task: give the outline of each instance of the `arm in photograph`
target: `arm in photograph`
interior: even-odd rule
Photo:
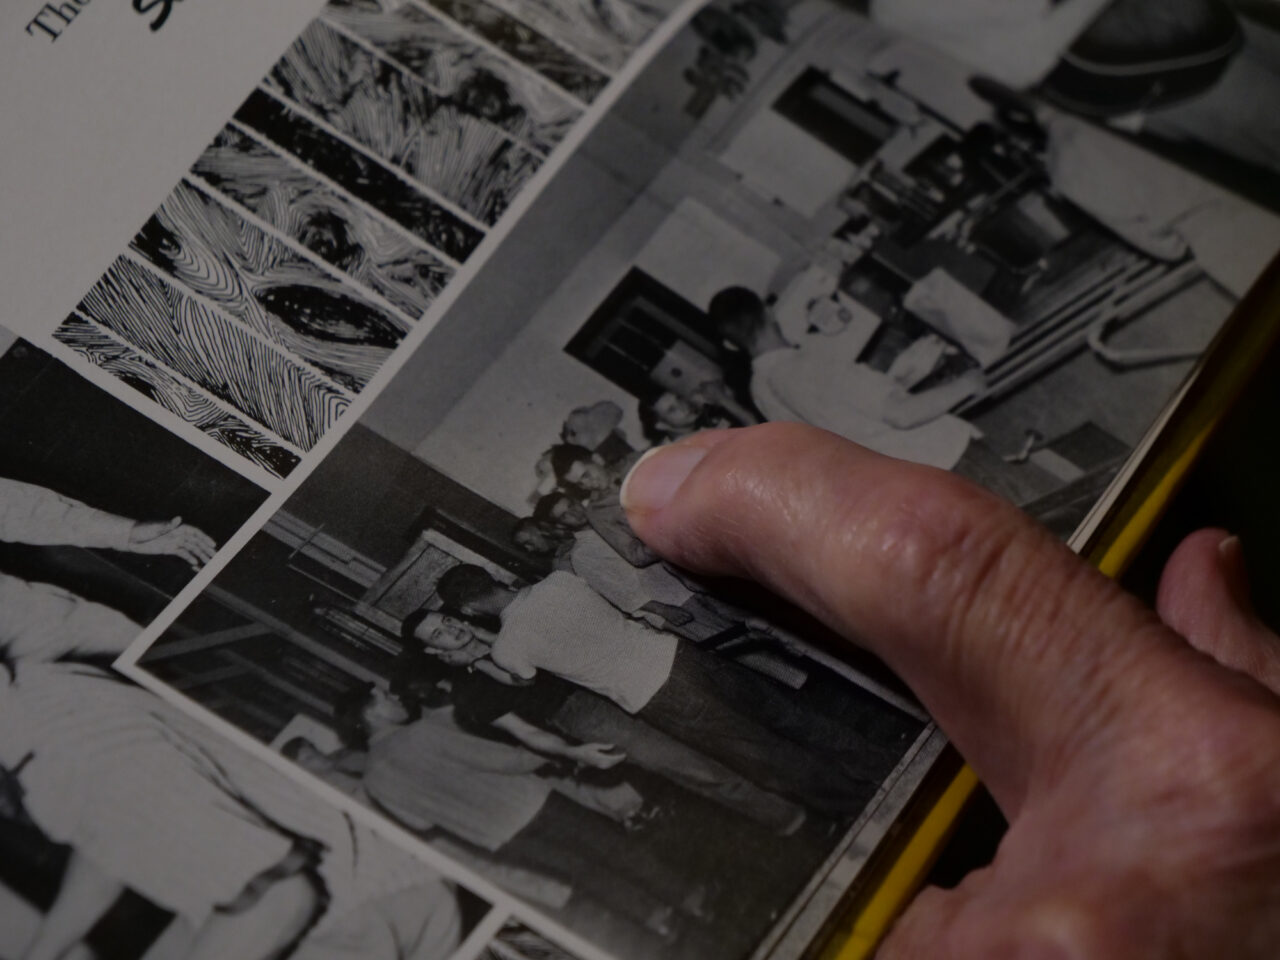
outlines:
[[[593,530],[621,556],[634,566],[645,567],[657,562],[658,557],[633,534],[620,508],[613,505],[601,505],[588,508],[588,520]]]
[[[883,419],[889,426],[905,430],[921,426],[932,421],[945,414],[959,403],[980,391],[986,381],[978,371],[971,371],[948,383],[918,394],[912,394],[903,388],[897,388],[886,398],[883,409]]]
[[[946,351],[946,342],[936,335],[928,335],[917,340],[907,347],[894,361],[888,372],[889,376],[902,386],[908,390],[921,382],[933,372]]]
[[[0,540],[39,546],[65,545],[125,550],[135,521],[99,510],[43,487],[8,479],[0,479]]]
[[[28,946],[22,960],[59,960],[76,944],[81,941],[125,890],[124,883],[103,873],[91,862],[73,849],[57,897],[47,913],[35,938]]]
[[[558,735],[527,722],[515,714],[508,713],[494,721],[493,726],[509,734],[530,749],[545,756],[565,759],[600,769],[608,769],[625,760],[625,754],[612,745],[599,743],[572,744]]]
[[[196,568],[211,558],[216,549],[214,541],[206,534],[177,517],[167,521],[151,522],[137,521],[103,511],[39,486],[0,478],[0,540],[43,546],[61,545],[118,550],[131,553],[174,555]]]
[[[526,678],[519,677],[495,663],[490,659],[482,659],[473,663],[472,668],[501,683],[508,686],[523,686],[529,683],[532,677]]]

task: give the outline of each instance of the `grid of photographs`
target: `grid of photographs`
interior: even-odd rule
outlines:
[[[913,699],[876,662],[832,656],[825,634],[792,612],[666,567],[630,533],[617,498],[620,479],[646,449],[702,429],[789,418],[812,421],[880,451],[953,470],[1008,498],[1066,537],[1081,523],[1230,313],[1246,283],[1240,236],[1277,237],[1275,217],[1057,108],[1013,91],[848,9],[815,0],[791,6],[705,7],[644,69],[560,169],[418,351],[275,514],[129,668],[268,746],[359,814],[387,824],[613,958],[799,956],[898,802],[931,757],[936,733]],[[1188,207],[1185,215],[1131,217],[1101,199],[1166,181]],[[249,661],[255,675],[223,678],[231,664]]]
[[[1011,59],[975,56],[972,33],[908,1],[759,0],[708,3],[648,61],[515,223],[503,213],[667,10],[635,0],[333,0],[253,92],[55,336],[99,370],[278,478],[295,469],[388,361],[398,370],[321,462],[286,486],[259,527],[243,529],[268,494],[26,342],[0,337],[0,956],[406,958],[418,960],[791,960],[804,955],[942,747],[942,738],[909,692],[881,666],[760,593],[706,582],[663,563],[630,533],[618,500],[620,480],[644,451],[699,430],[786,419],[814,422],[874,449],[952,470],[990,488],[1068,538],[1109,485],[1280,242],[1280,217],[1210,182],[1231,170],[1280,171],[1266,118],[1242,141],[1240,77],[1258,79],[1276,31],[1241,13],[1197,23],[1188,37],[1223,57],[1134,113],[1100,114],[1081,64],[1115,61],[1122,17],[1047,47],[1006,41],[1049,33],[1019,13],[991,27]],[[504,238],[412,356],[398,346],[500,221]],[[1200,160],[1193,174],[1146,150]]]
[[[283,478],[334,424],[427,310],[613,75],[662,20],[665,10],[628,0],[599,4],[492,4],[478,0],[435,4],[387,0],[333,0],[293,44],[56,335],[60,342],[127,383],[268,473]]]

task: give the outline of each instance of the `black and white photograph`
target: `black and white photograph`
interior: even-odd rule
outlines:
[[[92,385],[49,355],[0,329],[0,446],[4,451],[0,493],[0,637],[0,957],[43,958],[274,957],[295,944],[294,957],[446,960],[488,910],[486,903],[335,811],[276,771],[110,669],[109,664],[266,498],[264,492]]]
[[[846,6],[808,1],[705,6],[646,66],[552,179],[424,342],[273,517],[146,649],[131,649],[125,669],[229,723],[365,815],[373,813],[607,954],[622,958],[796,958],[803,953],[930,760],[936,732],[915,701],[879,663],[846,647],[837,656],[821,629],[765,598],[663,564],[629,529],[620,502],[620,482],[644,451],[695,432],[776,420],[810,422],[883,453],[961,473],[1008,499],[1068,539],[1103,495],[1280,242],[1279,218],[1098,124],[979,72]]]
[[[1280,97],[1280,10],[1268,0],[1068,0],[1064,2],[967,0],[939,5],[923,0],[862,0],[875,21],[930,44],[1015,91],[1035,93],[1068,114],[1097,122],[1120,135],[1280,211],[1280,118],[1273,106]]]

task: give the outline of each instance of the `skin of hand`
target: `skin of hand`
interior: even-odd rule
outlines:
[[[584,743],[572,749],[572,759],[584,765],[603,770],[611,769],[626,760],[626,754],[613,745],[602,743]]]
[[[747,430],[708,432],[653,453],[637,464],[622,491],[636,533],[666,558],[700,573],[754,578],[884,659],[914,690],[991,790],[1011,824],[993,863],[950,892],[924,891],[898,922],[878,955],[885,960],[1159,960],[1196,957],[1273,958],[1280,939],[1280,640],[1255,619],[1248,606],[1239,541],[1211,529],[1190,536],[1166,566],[1154,612],[1092,569],[1024,515],[969,482],[942,472],[884,458],[824,432],[798,425],[772,424]]]
[[[176,556],[184,561],[194,569],[198,569],[212,558],[218,547],[212,538],[194,526],[183,523],[180,516],[167,521],[137,521],[129,534],[128,551],[139,554]]]

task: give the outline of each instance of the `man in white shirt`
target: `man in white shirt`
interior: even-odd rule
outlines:
[[[463,616],[491,616],[501,620],[501,630],[490,639],[457,622],[433,630],[424,641],[428,650],[451,658],[463,654],[475,660],[488,656],[493,664],[516,678],[530,680],[543,671],[595,692],[667,734],[699,750],[768,791],[793,798],[816,812],[839,818],[857,813],[875,790],[867,765],[878,761],[878,748],[851,729],[807,706],[800,695],[736,663],[623,615],[574,574],[559,570],[531,587],[518,591],[497,582],[481,567],[463,564],[445,572],[436,589],[445,605]]]
[[[826,429],[879,453],[949,470],[958,464],[975,432],[970,424],[946,412],[982,388],[982,377],[976,371],[921,393],[910,393],[908,388],[929,372],[896,367],[884,374],[859,361],[879,324],[872,315],[853,315],[845,329],[833,335],[812,334],[797,345],[787,341],[766,305],[752,291],[737,287],[721,291],[712,300],[708,312],[721,335],[752,358],[751,392],[755,404],[768,420],[806,423]]]

